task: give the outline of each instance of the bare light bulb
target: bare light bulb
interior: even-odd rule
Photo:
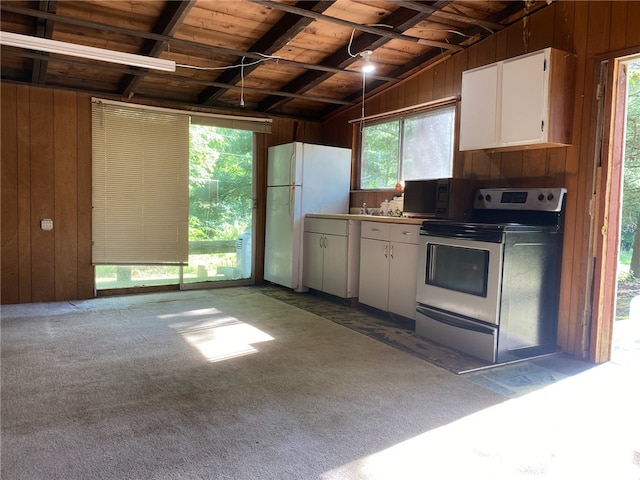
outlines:
[[[364,58],[364,63],[361,70],[364,73],[370,73],[374,71],[375,70],[375,66],[372,61],[371,63],[370,57],[373,52],[369,50],[365,50],[360,53],[360,57]]]

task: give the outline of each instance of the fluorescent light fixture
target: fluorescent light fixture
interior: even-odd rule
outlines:
[[[0,44],[10,46],[89,59],[138,67],[173,72],[175,71],[176,65],[174,61],[116,51],[69,43],[43,38],[1,31],[0,32]]]
[[[360,52],[360,56],[365,60],[363,66],[361,70],[364,73],[370,73],[374,71],[375,70],[375,66],[371,60],[370,61],[370,57],[373,52],[369,50],[365,50],[365,51]]]

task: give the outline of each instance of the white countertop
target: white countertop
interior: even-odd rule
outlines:
[[[339,219],[344,220],[351,220],[366,221],[381,222],[401,224],[421,224],[425,220],[421,218],[391,217],[392,216],[354,214],[315,214],[306,214],[306,217],[313,218]]]

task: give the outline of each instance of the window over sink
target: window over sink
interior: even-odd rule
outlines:
[[[364,189],[393,189],[396,184],[405,180],[442,178],[451,177],[453,166],[455,114],[455,101],[440,103],[433,107],[393,116],[387,115],[382,118],[360,123],[361,144],[359,188]]]

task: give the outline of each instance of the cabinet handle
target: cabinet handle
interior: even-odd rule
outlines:
[[[324,241],[324,248],[327,248],[328,242],[328,240],[326,236],[322,237],[324,238],[323,243]]]
[[[323,248],[323,237],[322,235],[319,239],[319,244],[320,248]]]
[[[395,246],[391,245],[390,250],[390,255],[391,259],[395,258],[393,256],[393,251],[394,247]]]
[[[408,236],[413,235],[413,232],[409,231],[403,231],[402,234]]]
[[[388,258],[388,247],[389,249],[388,245],[385,245],[384,250],[384,254],[385,258]]]
[[[378,228],[371,228],[370,230],[373,232],[378,232],[381,230]]]

